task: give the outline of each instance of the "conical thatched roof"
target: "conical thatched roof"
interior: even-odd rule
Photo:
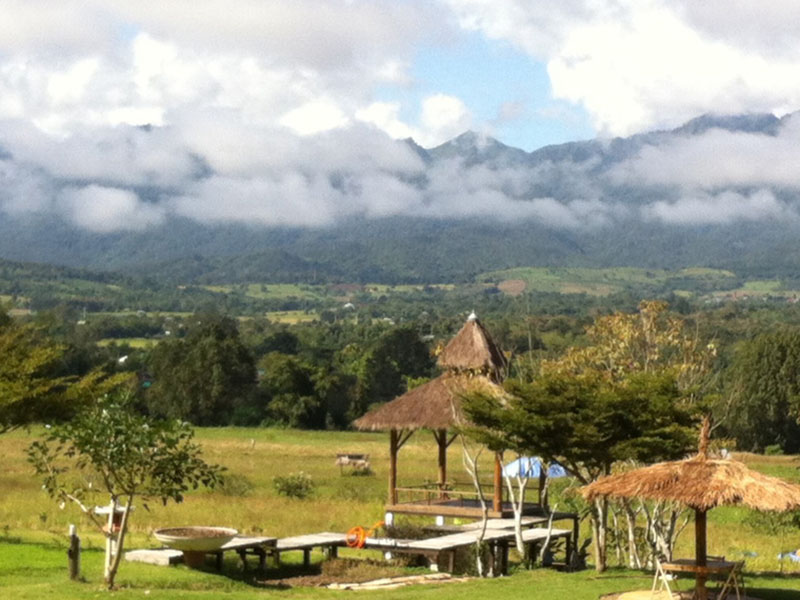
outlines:
[[[480,375],[472,376],[465,374],[446,373],[438,377],[369,412],[354,422],[355,426],[361,430],[422,429],[447,429],[454,426],[461,414],[460,398],[467,393],[484,393],[498,395],[503,393],[503,389],[488,378]]]
[[[473,313],[461,329],[442,351],[438,358],[438,366],[447,369],[461,371],[474,371],[486,373],[496,380],[501,379],[501,375],[507,363],[505,357],[492,339],[488,332]]]
[[[760,510],[786,511],[800,507],[800,487],[752,470],[740,462],[731,460],[709,459],[697,454],[694,458],[679,461],[665,462],[627,472],[605,477],[583,488],[582,494],[590,501],[600,496],[623,498],[643,498],[659,500],[676,500],[690,507],[704,511],[720,505],[743,505]]]

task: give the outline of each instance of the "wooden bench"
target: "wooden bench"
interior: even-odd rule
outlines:
[[[370,467],[369,454],[353,453],[338,453],[335,464],[340,467],[340,471],[343,471],[344,467],[347,466],[351,467],[355,470],[368,470]]]
[[[338,553],[338,548],[346,546],[346,535],[340,533],[322,532],[320,533],[303,535],[284,538],[277,540],[276,544],[268,550],[269,554],[275,557],[276,566],[280,564],[280,557],[283,552],[303,550],[303,563],[306,568],[310,565],[310,553],[313,548],[317,547],[321,548],[328,558],[335,558]]]

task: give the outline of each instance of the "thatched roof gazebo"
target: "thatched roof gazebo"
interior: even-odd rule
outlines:
[[[800,507],[800,487],[754,471],[737,461],[708,458],[710,421],[706,419],[701,430],[699,453],[686,460],[665,462],[602,478],[582,489],[583,496],[590,502],[599,497],[630,498],[643,498],[657,500],[676,500],[695,510],[696,566],[700,568],[696,575],[696,598],[703,600],[707,598],[705,584],[706,576],[702,569],[707,564],[706,523],[706,514],[708,510],[721,505],[742,505],[762,511],[787,511]]]
[[[390,430],[390,466],[387,511],[398,505],[397,482],[397,456],[400,449],[414,432],[421,429],[432,430],[438,446],[438,486],[440,491],[445,488],[447,472],[446,456],[448,446],[456,439],[456,434],[448,434],[461,420],[460,398],[467,393],[503,394],[501,384],[508,362],[473,312],[461,329],[440,353],[437,362],[445,371],[442,375],[369,412],[354,422],[357,429],[371,431]],[[496,456],[495,465],[495,489],[493,509],[500,510],[502,488],[500,462]]]

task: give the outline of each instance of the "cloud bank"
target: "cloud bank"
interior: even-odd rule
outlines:
[[[327,227],[352,217],[379,218],[396,216],[448,219],[485,218],[508,222],[528,220],[552,227],[570,229],[600,228],[631,219],[673,225],[719,225],[758,220],[797,221],[800,186],[796,165],[800,163],[800,127],[794,118],[786,118],[776,133],[748,133],[712,128],[694,135],[678,132],[651,136],[633,152],[616,156],[612,146],[599,146],[579,160],[568,155],[546,159],[501,148],[496,155],[491,141],[476,136],[471,144],[462,140],[434,159],[364,123],[304,137],[284,128],[244,122],[235,110],[204,110],[175,117],[171,125],[160,127],[95,127],[67,137],[44,133],[22,120],[0,121],[0,212],[11,218],[36,213],[55,214],[78,227],[100,234],[159,226],[175,216],[213,225],[235,223],[257,226]]]
[[[205,223],[323,227],[351,217],[490,218],[505,221],[528,219],[557,228],[598,228],[633,219],[683,226],[759,220],[794,220],[797,212],[800,121],[786,118],[776,135],[711,129],[701,134],[656,137],[622,157],[594,152],[583,158],[499,159],[472,164],[455,157],[428,162],[400,139],[411,137],[428,149],[468,129],[492,130],[477,118],[467,97],[445,89],[417,95],[413,107],[389,93],[416,86],[414,63],[421,47],[445,46],[469,31],[510,46],[547,65],[552,98],[584,107],[602,135],[621,135],[679,124],[703,112],[768,112],[780,115],[800,107],[800,44],[793,28],[800,6],[787,0],[754,5],[743,0],[568,0],[547,4],[518,0],[371,1],[367,0],[236,0],[235,9],[221,0],[67,0],[45,3],[10,0],[0,3],[0,217],[51,214],[98,235],[158,226],[177,216]],[[496,121],[519,119],[526,105],[511,98],[497,110]]]

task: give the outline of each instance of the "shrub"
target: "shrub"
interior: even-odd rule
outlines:
[[[249,495],[254,490],[254,485],[250,479],[243,475],[234,473],[231,473],[224,476],[218,488],[221,493],[227,496],[243,497]]]
[[[305,499],[311,496],[315,490],[315,485],[310,475],[301,471],[296,473],[291,473],[285,476],[277,476],[273,478],[273,484],[278,494],[291,498],[300,499]]]
[[[774,444],[764,447],[764,454],[768,456],[783,455],[784,453],[782,448],[780,444]]]

